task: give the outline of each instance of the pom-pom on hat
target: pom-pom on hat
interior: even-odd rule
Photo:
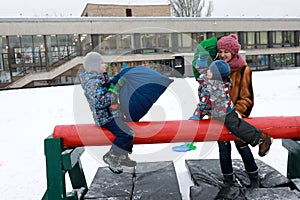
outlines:
[[[210,57],[208,52],[204,51],[202,53],[202,50],[199,54],[199,56],[196,62],[196,65],[203,68],[208,66],[208,61],[209,57]]]
[[[228,63],[222,60],[217,60],[213,62],[212,62],[210,66],[209,65],[209,69],[212,73],[213,74],[212,79],[215,80],[220,80],[224,81],[228,79],[230,75],[230,67]]]
[[[90,52],[84,57],[83,66],[86,72],[89,73],[95,73],[99,74],[101,73],[100,69],[100,65],[104,63],[102,55],[96,52]]]
[[[238,36],[235,34],[229,34],[231,35],[221,37],[218,41],[217,44],[217,49],[225,49],[234,55],[237,54],[241,47],[241,46],[238,41]]]

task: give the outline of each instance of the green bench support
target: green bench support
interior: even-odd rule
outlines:
[[[300,147],[300,142],[299,140],[291,139],[283,139],[282,141],[282,145],[288,150],[288,154],[287,171],[287,178],[291,179],[292,181],[298,189],[299,191],[300,189]]]
[[[44,151],[46,158],[46,165],[47,185],[47,189],[42,199],[43,200],[77,200],[82,198],[88,189],[84,173],[82,167],[81,163],[80,158],[84,151],[84,147],[78,147],[70,149],[65,149],[63,146],[63,140],[60,138],[53,138],[52,135],[44,139]],[[73,190],[67,194],[66,190],[66,184],[65,178],[66,174],[68,172],[71,183]]]

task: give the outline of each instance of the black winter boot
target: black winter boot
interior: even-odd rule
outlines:
[[[226,174],[223,175],[224,179],[223,183],[224,183],[223,187],[229,187],[233,186],[235,181],[234,174],[224,175]]]
[[[245,189],[240,187],[236,181],[235,182],[234,174],[229,174],[231,175],[223,175],[224,177],[224,183],[217,195],[218,196],[214,199],[217,200],[228,200],[232,199],[237,200],[246,200],[245,193]]]
[[[259,173],[258,175],[258,170],[254,172],[247,172],[248,175],[250,180],[250,188],[259,188],[260,184]]]
[[[114,173],[119,174],[123,172],[123,168],[122,168],[120,163],[121,161],[121,154],[119,154],[115,152],[111,149],[110,151],[103,156],[103,161],[107,164],[108,164],[109,169]]]

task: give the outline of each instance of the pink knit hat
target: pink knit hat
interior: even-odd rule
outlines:
[[[234,55],[237,54],[241,47],[241,46],[238,41],[238,36],[235,34],[230,34],[230,35],[222,37],[218,40],[217,45],[217,49],[225,49],[227,50]]]

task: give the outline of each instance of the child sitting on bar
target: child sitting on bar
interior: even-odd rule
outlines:
[[[132,167],[136,166],[136,161],[131,160],[127,154],[132,152],[134,133],[130,127],[120,118],[118,116],[117,111],[112,109],[112,96],[108,90],[109,84],[109,79],[106,70],[105,64],[102,57],[99,53],[95,52],[89,52],[84,58],[83,66],[85,71],[79,73],[80,82],[83,89],[93,115],[96,126],[103,127],[111,131],[115,138],[112,145],[110,151],[103,156],[104,163],[108,164],[110,171],[118,174],[123,172],[122,164],[124,166]]]

